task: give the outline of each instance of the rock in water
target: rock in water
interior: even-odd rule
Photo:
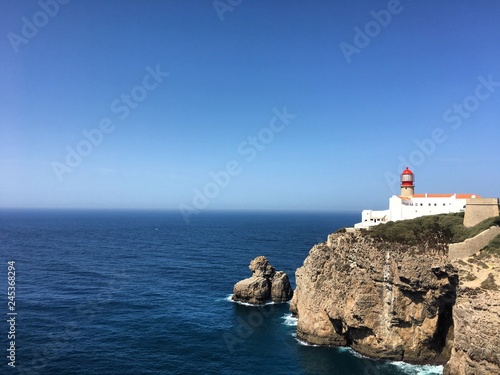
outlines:
[[[275,272],[275,268],[270,265],[266,256],[259,256],[250,262],[249,268],[252,272],[252,277],[262,277],[269,278],[273,277],[273,276]]]
[[[271,289],[269,280],[263,277],[252,277],[240,281],[234,285],[233,292],[233,300],[238,301],[244,302],[252,304],[260,304],[264,303],[270,299],[271,293]]]
[[[252,272],[252,277],[240,281],[234,285],[232,300],[253,304],[262,304],[271,300],[274,302],[285,302],[291,299],[293,295],[293,291],[286,273],[282,271],[275,271],[275,268],[269,264],[267,257],[263,256],[259,256],[250,262],[249,268]]]
[[[293,296],[293,291],[290,285],[288,277],[286,273],[282,271],[277,271],[274,275],[271,281],[271,298],[273,302],[279,303],[289,301]]]

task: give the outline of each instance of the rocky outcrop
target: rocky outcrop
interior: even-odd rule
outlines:
[[[252,272],[252,277],[240,281],[234,285],[232,300],[253,304],[262,304],[271,301],[279,303],[288,301],[293,297],[293,292],[287,274],[282,271],[275,271],[275,268],[269,264],[268,259],[264,256],[259,256],[250,262],[249,268]]]
[[[288,277],[286,273],[282,271],[277,271],[274,275],[271,280],[271,298],[273,302],[279,303],[288,301],[292,298],[293,294],[293,290],[291,287]]]
[[[444,369],[444,375],[451,375],[462,374],[467,375],[500,374],[500,258],[482,254],[465,260],[459,260],[453,263],[459,271],[460,282],[457,291],[457,299],[453,308],[454,330],[453,346],[450,359]]]
[[[298,318],[297,337],[302,340],[319,345],[350,346],[361,354],[374,357],[418,363],[445,364],[451,354],[450,339],[453,334],[452,308],[455,302],[458,279],[457,270],[447,262],[447,245],[439,244],[430,249],[420,246],[409,246],[377,240],[357,232],[331,234],[326,242],[313,247],[303,265],[296,272],[296,288],[291,304],[291,310]]]

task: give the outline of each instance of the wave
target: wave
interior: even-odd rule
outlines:
[[[336,349],[340,352],[347,352],[351,354],[352,356],[363,359],[370,359],[370,358],[359,353],[350,347],[339,347]]]
[[[295,331],[290,335],[296,340],[299,345],[310,347],[320,347],[320,345],[314,344],[308,342],[297,338],[297,335]]]
[[[320,345],[308,343],[308,342],[301,340],[296,337],[296,335],[294,335],[295,337],[295,339],[300,345],[310,347],[319,347]]]
[[[412,375],[443,375],[443,366],[423,365],[413,365],[405,362],[399,361],[389,361],[373,359],[365,356],[357,352],[353,349],[349,347],[340,347],[337,349],[341,352],[347,352],[354,356],[358,358],[364,359],[368,359],[374,361],[379,361],[379,365],[382,365],[383,367],[392,366],[398,367],[399,369],[403,370],[405,374]]]
[[[281,304],[276,302],[270,301],[263,304],[252,304],[244,302],[238,301],[234,301],[232,298],[233,294],[229,294],[225,299],[225,300],[230,302],[239,304],[244,306],[257,307],[270,305]]]
[[[400,361],[395,362],[389,362],[389,364],[397,367],[405,371],[405,373],[413,375],[439,375],[443,374],[443,366],[421,365],[413,365]]]
[[[415,365],[400,361],[390,361],[372,358],[363,355],[357,352],[353,349],[349,347],[339,347],[336,349],[340,352],[346,352],[355,357],[362,359],[373,361],[379,370],[387,369],[387,371],[390,366],[394,366],[401,370],[408,375],[443,375],[443,366],[425,365]],[[307,346],[315,346],[310,344]]]
[[[290,313],[286,314],[281,318],[285,321],[281,324],[283,324],[287,326],[293,326],[293,327],[297,326],[298,320],[299,319],[295,317]]]

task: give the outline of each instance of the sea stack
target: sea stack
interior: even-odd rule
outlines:
[[[233,286],[233,295],[232,300],[252,304],[263,304],[270,301],[278,303],[289,301],[293,297],[293,292],[287,274],[282,271],[275,271],[275,268],[269,264],[267,257],[263,256],[258,256],[250,262],[249,269],[253,272],[251,277],[240,281]]]

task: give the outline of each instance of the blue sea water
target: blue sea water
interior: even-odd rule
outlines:
[[[295,320],[289,315],[288,304],[271,304],[261,307],[245,306],[231,302],[229,297],[235,282],[250,276],[249,261],[259,255],[266,255],[275,268],[286,271],[295,287],[294,271],[300,266],[314,244],[325,240],[328,233],[357,222],[360,213],[274,213],[252,212],[203,212],[186,224],[178,212],[0,210],[0,324],[1,374],[309,374],[373,375],[382,374],[441,374],[442,367],[413,366],[364,358],[349,349],[305,346],[295,339]],[[8,350],[7,261],[15,261],[16,283],[15,368],[8,366]]]

